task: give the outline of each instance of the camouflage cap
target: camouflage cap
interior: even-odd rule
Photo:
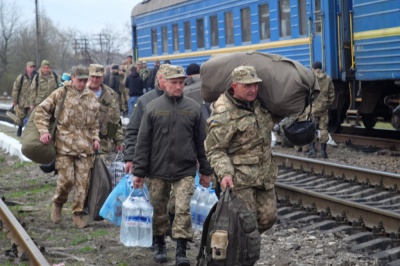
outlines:
[[[46,65],[50,67],[50,62],[47,60],[43,60],[41,63],[41,67],[45,66]]]
[[[231,74],[232,80],[234,82],[236,82],[244,84],[248,84],[262,82],[262,80],[258,78],[256,71],[256,69],[252,66],[239,66],[234,69]]]
[[[26,65],[28,67],[32,66],[36,66],[35,62],[31,61],[28,61]]]
[[[104,75],[104,66],[99,64],[90,64],[89,69],[89,74],[90,76],[94,76],[103,77]]]
[[[184,67],[179,66],[164,64],[163,71],[163,75],[164,79],[182,78],[186,78],[185,72],[183,68]],[[160,68],[161,70],[161,67]]]
[[[72,69],[72,71],[71,75],[79,79],[88,79],[89,75],[89,71],[87,67],[80,65],[76,66],[75,65]]]

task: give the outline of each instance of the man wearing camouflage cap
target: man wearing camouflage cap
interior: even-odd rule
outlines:
[[[208,188],[210,184],[210,176],[213,172],[206,158],[204,148],[204,141],[206,136],[205,127],[205,121],[202,115],[200,105],[190,98],[183,96],[184,81],[186,76],[182,67],[170,65],[164,71],[165,86],[164,94],[147,104],[143,116],[138,135],[135,152],[133,158],[134,166],[133,170],[134,178],[133,183],[135,188],[142,187],[146,176],[146,183],[150,183],[150,200],[154,209],[153,222],[153,231],[155,236],[156,246],[155,261],[159,263],[167,261],[165,238],[168,227],[167,205],[171,192],[175,197],[175,218],[172,225],[172,237],[177,240],[176,257],[176,265],[183,266],[191,265],[186,257],[186,242],[192,238],[192,229],[190,207],[190,199],[194,192],[194,179],[199,161],[200,184]]]
[[[272,227],[276,219],[276,203],[274,185],[277,175],[277,167],[272,157],[271,150],[271,131],[274,125],[271,114],[268,110],[262,107],[257,99],[258,85],[262,80],[258,78],[255,68],[251,66],[239,66],[232,71],[232,85],[211,106],[211,117],[207,120],[208,132],[205,144],[207,156],[224,191],[227,186],[234,189],[235,195],[243,199],[251,209],[255,211],[257,215],[258,228],[261,233]]]
[[[30,105],[31,111],[39,104],[45,99],[55,90],[59,87],[59,82],[57,74],[51,70],[51,66],[49,60],[43,60],[41,64],[40,68],[37,74],[33,78],[30,87]]]
[[[50,120],[56,113],[58,117],[55,134],[56,151],[55,166],[58,172],[56,193],[53,198],[51,217],[52,222],[57,224],[62,221],[61,214],[62,206],[68,201],[68,195],[73,188],[75,190],[73,199],[72,210],[73,215],[72,219],[75,226],[79,228],[84,228],[88,224],[81,218],[88,189],[90,169],[93,167],[94,159],[93,157],[94,151],[100,149],[99,128],[99,104],[95,94],[90,90],[85,87],[88,80],[89,74],[88,68],[83,66],[77,66],[72,69],[71,78],[71,82],[66,82],[64,86],[56,90],[52,93],[41,103],[37,106],[34,121],[40,134],[40,141],[44,144],[48,144],[52,137],[49,131]],[[64,98],[63,108],[60,110],[60,105]]]
[[[18,125],[17,136],[20,137],[22,133],[22,128],[24,123],[24,119],[28,117],[30,110],[30,89],[32,74],[35,69],[35,64],[33,61],[29,61],[26,65],[25,72],[17,77],[13,85],[12,96],[13,106],[19,121]]]
[[[120,116],[119,104],[116,101],[115,96],[116,92],[112,89],[103,83],[104,77],[104,66],[99,64],[91,64],[89,67],[89,79],[86,87],[96,94],[100,107],[99,125],[100,127],[100,144],[101,146],[100,155],[102,159],[107,165],[111,164],[110,154],[111,156],[113,151],[123,152],[123,144],[124,138]]]

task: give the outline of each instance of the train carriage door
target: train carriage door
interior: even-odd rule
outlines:
[[[323,47],[323,41],[322,37],[323,31],[323,22],[321,6],[321,1],[323,0],[313,0],[311,1],[312,5],[311,9],[312,11],[312,17],[310,25],[311,29],[311,42],[312,53],[311,58],[312,62],[319,61],[323,63],[324,54]]]

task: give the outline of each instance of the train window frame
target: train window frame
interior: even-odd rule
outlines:
[[[184,24],[184,47],[185,51],[191,51],[192,47],[191,42],[191,25],[190,21],[185,21]]]
[[[292,36],[292,32],[291,25],[292,27],[291,18],[291,11],[290,0],[278,0],[278,5],[279,25],[279,37],[284,38],[289,38]],[[286,3],[285,7],[284,3]],[[286,10],[286,12],[283,11]]]
[[[314,27],[314,32],[317,34],[321,34],[322,32],[322,11],[321,0],[315,0],[314,3],[314,23],[313,21]]]
[[[228,46],[234,46],[234,23],[233,18],[234,20],[233,12],[231,11],[226,11],[225,13],[224,11],[224,16],[225,34],[225,45]]]
[[[152,49],[152,53],[153,55],[157,55],[158,53],[158,45],[157,34],[157,30],[156,28],[152,28],[151,31],[151,40],[152,46],[151,44]]]
[[[259,22],[259,35],[260,41],[264,41],[272,39],[271,38],[271,23],[270,10],[269,3],[265,3],[267,4],[260,4],[258,7],[258,12],[259,18],[258,16]],[[264,14],[262,8],[265,7],[266,7],[267,15],[267,19],[263,19]],[[267,22],[265,26],[266,27],[263,27],[263,23],[264,23]],[[264,37],[265,35],[265,39]]]
[[[250,7],[245,7],[240,9],[241,27],[241,31],[242,43],[251,43],[252,39],[251,24],[251,16]],[[247,15],[246,13],[247,11]]]
[[[179,52],[179,27],[177,23],[173,24],[172,25],[172,46],[173,52]]]
[[[168,30],[167,26],[161,26],[161,32],[162,54],[168,54]]]
[[[202,18],[197,18],[196,21],[196,26],[197,48],[198,49],[202,50],[205,49],[205,36],[204,19]]]
[[[211,47],[219,47],[219,36],[218,19],[218,15],[216,14],[214,15],[212,15],[209,17],[210,21],[210,33]]]
[[[299,35],[302,36],[306,36],[307,34],[307,0],[298,0],[298,15]]]

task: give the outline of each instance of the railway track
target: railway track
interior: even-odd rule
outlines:
[[[331,232],[345,232],[350,235],[344,240],[357,243],[351,248],[355,252],[366,250],[371,250],[371,256],[390,265],[400,265],[400,194],[398,190],[400,183],[400,175],[348,166],[275,153],[274,157],[280,168],[278,178],[275,187],[280,207],[278,213],[281,219],[300,219],[306,224],[303,230],[327,230]]]

